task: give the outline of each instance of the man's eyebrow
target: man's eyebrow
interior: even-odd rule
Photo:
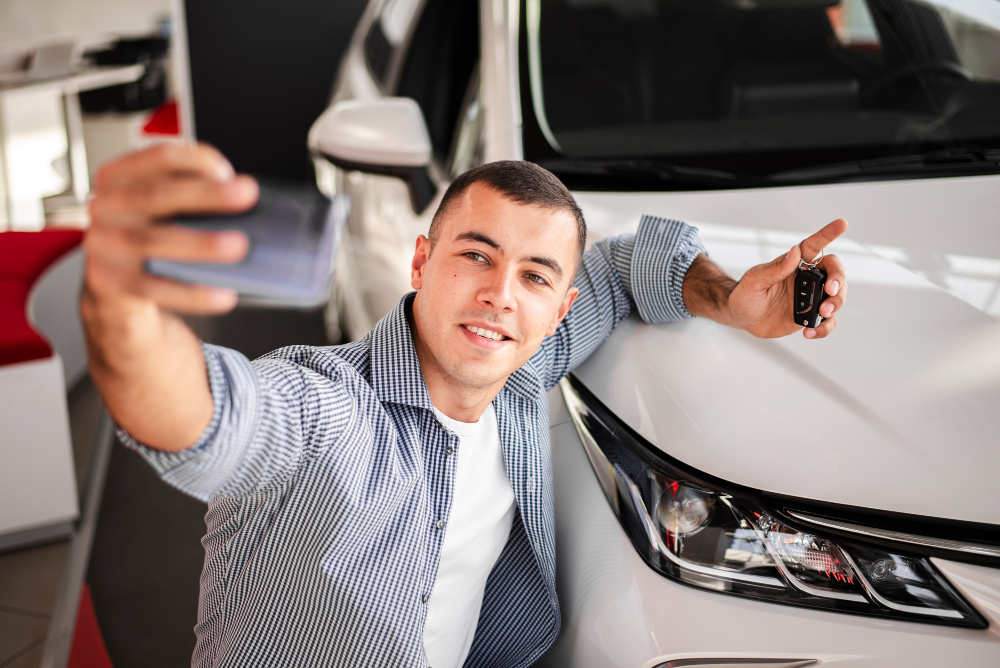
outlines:
[[[503,250],[499,243],[485,235],[477,232],[465,232],[456,236],[454,240],[457,241],[476,241],[482,243],[491,247],[503,254]]]
[[[482,243],[493,248],[503,255],[503,249],[499,243],[484,234],[476,232],[464,232],[455,236],[455,241],[474,241]],[[557,274],[560,279],[563,275],[563,271],[559,263],[554,259],[541,256],[533,256],[525,258],[526,261],[542,265],[548,267]]]
[[[526,258],[527,261],[542,265],[550,268],[557,274],[560,279],[563,275],[563,271],[559,263],[555,260],[550,258],[534,256]]]

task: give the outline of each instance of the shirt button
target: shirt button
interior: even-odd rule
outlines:
[[[431,595],[426,593],[421,596],[422,603],[427,603]]]
[[[445,449],[445,454],[448,455],[452,455],[454,451],[454,447],[448,445]]]
[[[446,521],[444,520],[438,520],[436,523],[436,527],[439,529],[443,529],[446,525]]]

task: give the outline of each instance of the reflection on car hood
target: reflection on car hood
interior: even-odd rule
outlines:
[[[834,335],[823,341],[808,341],[799,335],[767,341],[699,319],[654,327],[630,318],[576,374],[600,399],[653,444],[685,463],[732,482],[785,495],[868,508],[988,523],[1000,521],[1000,260],[1000,176],[694,193],[576,193],[595,239],[635,229],[642,213],[682,219],[697,224],[710,255],[736,277],[753,264],[772,259],[827,222],[839,216],[850,220],[849,233],[827,250],[842,257],[848,273],[849,299]]]

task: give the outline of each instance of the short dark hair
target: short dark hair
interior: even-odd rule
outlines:
[[[432,248],[440,233],[441,222],[453,202],[457,199],[474,183],[481,183],[498,192],[506,198],[515,202],[552,209],[566,210],[572,213],[577,223],[578,239],[577,262],[582,256],[586,242],[586,224],[582,211],[566,186],[551,172],[531,162],[512,160],[501,160],[476,167],[458,176],[449,186],[432,220],[428,235]]]

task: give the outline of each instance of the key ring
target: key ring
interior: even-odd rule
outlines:
[[[814,269],[822,260],[825,256],[825,251],[821,250],[820,254],[814,258],[812,262],[808,262],[803,259],[805,258],[800,258],[799,269]]]

